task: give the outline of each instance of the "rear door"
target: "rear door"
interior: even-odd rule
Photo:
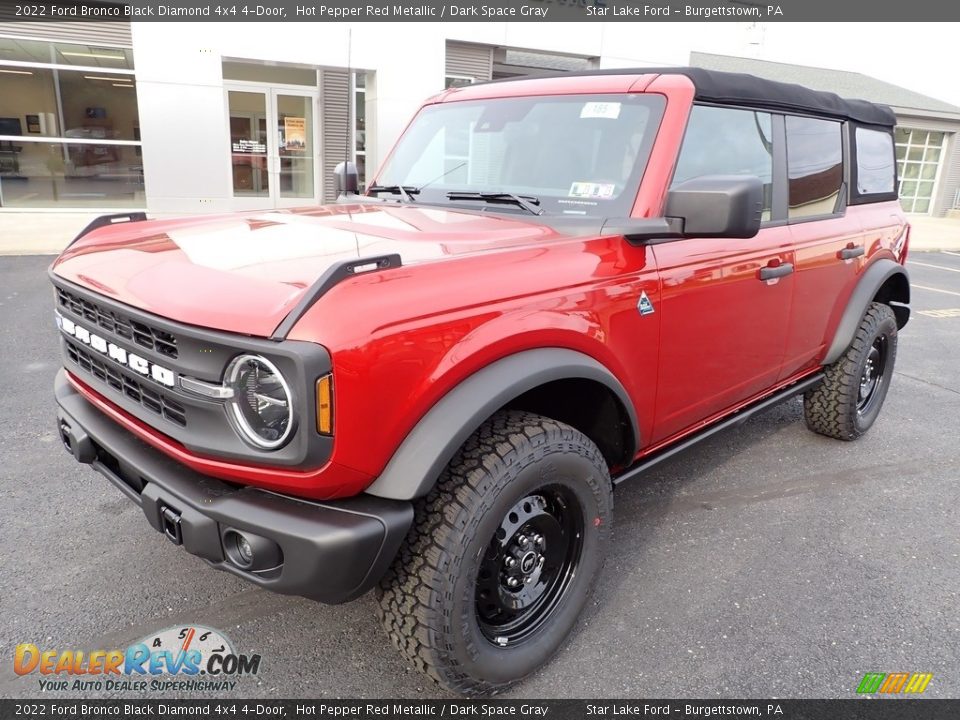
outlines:
[[[746,239],[686,239],[652,246],[661,275],[661,316],[660,362],[654,442],[665,439],[719,413],[773,385],[779,377],[784,357],[794,281],[790,227],[775,219],[774,208],[783,204],[773,179],[783,174],[784,153],[773,141],[782,131],[782,117],[761,111],[705,106],[693,107],[673,179],[674,184],[703,175],[738,174],[759,176],[765,183],[764,223],[757,237]]]
[[[807,367],[814,365],[824,345],[828,328],[835,326],[853,288],[859,270],[865,259],[864,236],[856,214],[847,213],[846,200],[848,190],[845,180],[844,161],[849,152],[843,142],[844,127],[840,121],[787,115],[785,121],[788,188],[788,220],[795,252],[795,285],[794,306],[781,378],[786,378]]]

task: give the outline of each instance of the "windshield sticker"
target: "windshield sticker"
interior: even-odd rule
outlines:
[[[621,103],[617,102],[587,102],[583,107],[580,114],[580,118],[593,118],[618,119],[621,107]]]
[[[568,195],[570,197],[583,197],[607,199],[613,196],[615,188],[615,183],[610,183],[573,182]]]

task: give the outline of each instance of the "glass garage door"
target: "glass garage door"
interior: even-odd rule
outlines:
[[[896,142],[896,154],[898,163],[899,193],[901,204],[905,212],[925,214],[931,212],[944,141],[944,133],[908,128],[897,128],[895,132]]]

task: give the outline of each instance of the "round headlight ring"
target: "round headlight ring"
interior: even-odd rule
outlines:
[[[259,355],[250,354],[236,356],[230,363],[225,374],[226,384],[234,389],[233,397],[227,401],[228,414],[236,431],[245,442],[260,450],[276,450],[283,446],[289,439],[294,431],[295,421],[292,393],[288,384],[279,369],[269,360]],[[261,365],[278,380],[286,400],[286,425],[282,434],[273,440],[266,439],[255,430],[245,417],[240,405],[247,397],[245,388],[240,387],[240,376],[245,368],[256,364]]]

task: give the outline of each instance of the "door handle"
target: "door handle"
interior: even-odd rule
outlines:
[[[838,257],[843,260],[853,259],[864,254],[865,250],[863,246],[848,246],[838,252]]]
[[[774,279],[786,276],[792,273],[794,270],[793,264],[789,263],[782,263],[773,267],[769,265],[764,267],[759,270],[759,280],[764,281]]]

